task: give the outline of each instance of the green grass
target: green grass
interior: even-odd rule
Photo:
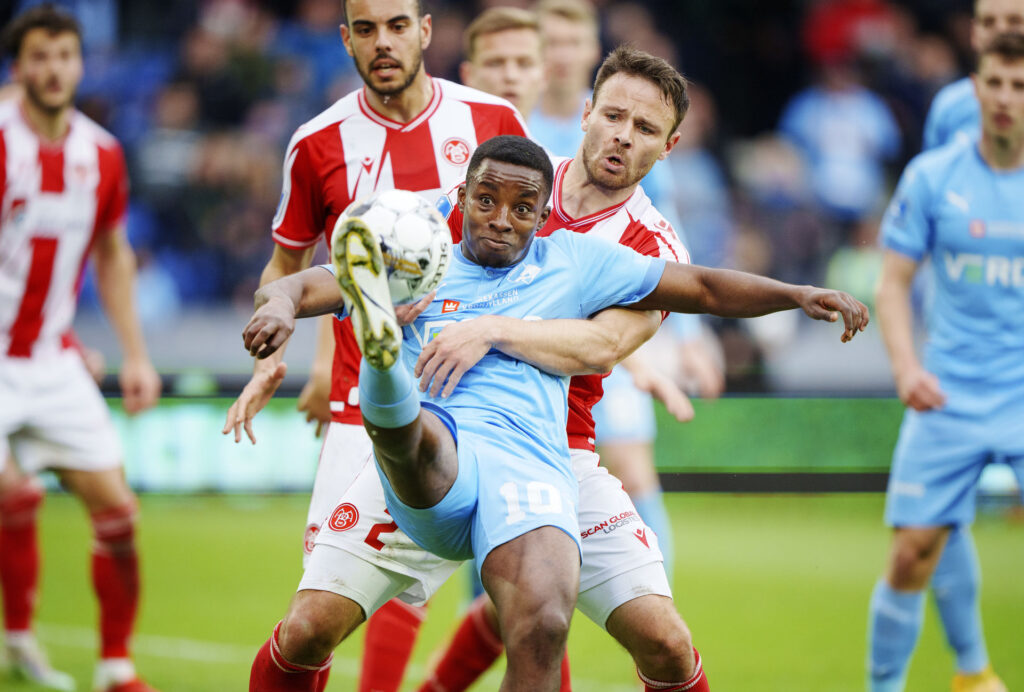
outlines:
[[[669,500],[675,527],[677,605],[693,630],[716,692],[853,692],[862,690],[866,611],[870,590],[883,564],[888,538],[881,521],[882,497],[874,495],[800,496],[762,496],[672,495]],[[135,648],[140,671],[163,692],[220,692],[246,689],[250,659],[283,613],[300,575],[300,541],[307,499],[297,496],[144,496],[142,528],[144,596]],[[43,517],[44,572],[39,615],[40,631],[55,663],[75,675],[82,690],[88,690],[93,663],[95,606],[87,581],[88,532],[83,511],[68,497],[54,494],[47,502]],[[974,529],[984,569],[983,610],[991,657],[1010,689],[1024,689],[1020,623],[1024,622],[1022,525],[1004,517],[983,516]],[[632,692],[638,689],[630,660],[611,639],[583,617],[576,617],[569,645],[576,691]],[[434,599],[404,690],[415,690],[431,653],[449,633],[466,596],[462,572]],[[933,610],[929,610],[925,630],[913,662],[908,690],[948,690],[952,666]],[[329,690],[354,690],[361,635],[339,647]],[[0,678],[4,692],[26,692],[33,687]],[[493,671],[476,690],[497,689],[501,673]]]

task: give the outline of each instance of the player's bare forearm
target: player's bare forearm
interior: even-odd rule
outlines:
[[[876,303],[880,328],[894,375],[920,366],[913,344],[913,314],[911,304],[911,286],[918,264],[909,258],[890,250],[884,253],[882,272],[876,293]]]
[[[105,312],[113,327],[126,360],[149,361],[136,310],[135,299],[136,260],[122,226],[98,237],[92,254],[96,275],[97,290]]]
[[[315,251],[315,246],[304,248],[289,248],[275,244],[271,257],[261,273],[259,286],[262,287],[283,277],[293,274],[309,267],[311,261]],[[254,372],[266,375],[275,369],[282,361],[287,344],[285,341],[275,352],[272,356],[256,360],[254,364]]]
[[[566,376],[605,373],[632,353],[656,332],[660,323],[660,314],[655,311],[643,312],[612,307],[584,320],[520,320],[509,318],[498,318],[498,326],[494,333],[493,346],[504,353],[529,363],[549,373]]]
[[[845,328],[841,340],[847,341],[867,326],[869,319],[867,307],[845,292],[807,286],[798,286],[743,272],[669,262],[656,288],[647,297],[629,307],[643,309],[658,309],[676,312],[704,313],[733,318],[755,317],[783,310],[800,308],[813,319],[836,321],[841,317]]]

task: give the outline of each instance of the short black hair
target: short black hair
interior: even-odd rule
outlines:
[[[75,34],[80,42],[82,37],[81,28],[76,18],[69,12],[51,3],[45,3],[29,9],[14,18],[4,30],[0,39],[0,44],[4,53],[16,60],[19,54],[25,37],[28,32],[35,29],[44,29],[51,35],[69,32]]]
[[[1024,59],[1024,34],[1013,32],[1003,32],[992,38],[986,45],[982,47],[978,55],[978,66],[986,55],[995,55],[1006,60],[1017,60]]]
[[[425,13],[424,6],[424,0],[414,0],[416,11],[415,15],[417,19],[422,19]],[[343,23],[348,24],[347,4],[349,0],[343,0],[341,1],[343,16]]]
[[[554,171],[549,157],[543,148],[528,138],[516,135],[500,135],[487,140],[478,146],[471,157],[466,174],[466,181],[472,180],[485,160],[493,160],[534,169],[541,173],[546,187],[546,195],[549,197],[553,187]]]

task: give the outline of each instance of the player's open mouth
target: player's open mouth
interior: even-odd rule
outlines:
[[[373,72],[384,75],[390,75],[391,73],[400,69],[400,65],[397,63],[389,61],[383,61],[379,62],[375,62],[370,66]]]
[[[618,171],[625,167],[625,164],[623,160],[617,156],[609,156],[605,158],[606,167],[614,171]]]
[[[1012,117],[1007,114],[1003,113],[996,113],[993,118],[996,126],[1002,128],[1007,128],[1013,125],[1013,121]]]

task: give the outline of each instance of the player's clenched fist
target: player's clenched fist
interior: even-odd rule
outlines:
[[[244,345],[251,355],[258,358],[266,358],[280,348],[293,333],[295,325],[295,308],[293,303],[286,298],[273,296],[257,309],[243,331],[243,339]]]
[[[838,320],[841,314],[845,328],[841,338],[842,342],[848,342],[855,336],[857,332],[865,329],[869,321],[869,312],[867,307],[853,296],[841,291],[811,287],[806,287],[799,299],[800,306],[810,318],[833,322]]]

